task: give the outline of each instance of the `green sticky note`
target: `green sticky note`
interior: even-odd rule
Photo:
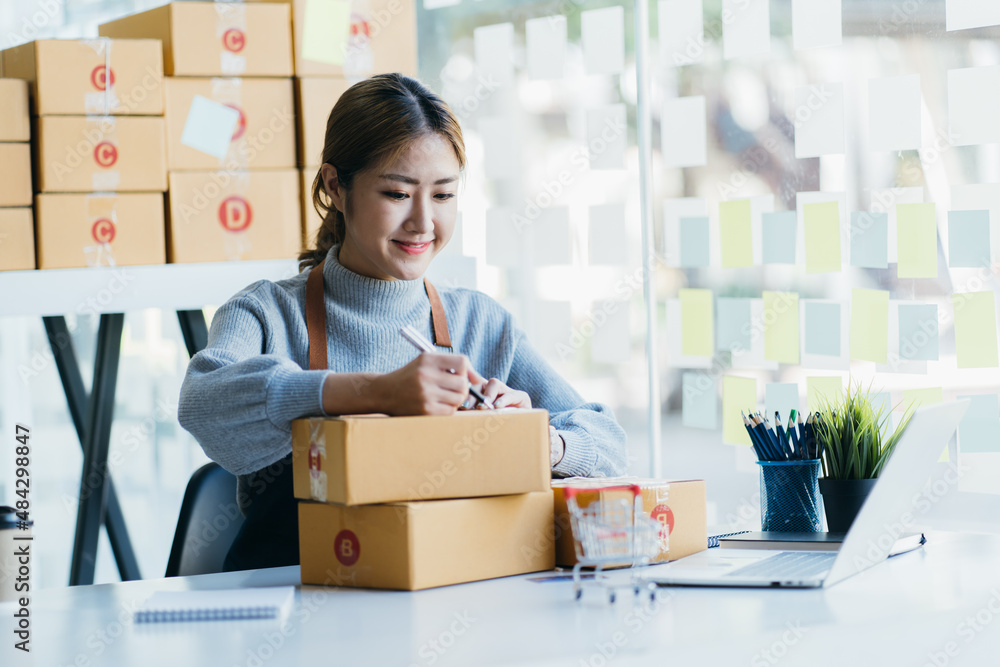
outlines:
[[[680,289],[679,296],[681,306],[682,342],[682,354],[698,356],[712,356],[714,351],[713,301],[713,294],[711,290],[699,289]]]
[[[998,366],[997,332],[995,311],[994,294],[991,290],[990,291],[953,294],[955,343],[958,368],[982,368]]]
[[[751,222],[751,202],[747,199],[720,203],[720,233],[722,264],[723,268],[733,268],[751,266],[753,262]]]
[[[897,251],[898,259],[897,274],[899,278],[933,278],[938,276],[937,255],[937,227],[935,213],[935,205],[931,203],[915,203],[913,204],[897,204]]]
[[[811,413],[821,411],[826,403],[836,403],[841,399],[843,391],[842,379],[838,376],[834,377],[814,376],[806,378],[807,390],[807,399],[808,411]]]
[[[850,336],[851,359],[886,363],[887,357],[889,309],[889,292],[878,290],[852,289]]]
[[[794,364],[799,363],[799,310],[797,293],[763,291],[764,354],[766,360]]]
[[[742,419],[741,412],[750,412],[755,410],[757,406],[757,392],[755,379],[732,376],[723,376],[723,443],[728,444],[736,444],[750,446],[751,442]]]
[[[806,268],[807,273],[820,273],[837,272],[841,271],[840,222],[838,201],[804,204],[803,213],[805,240]]]
[[[307,0],[304,13],[304,24],[302,28],[302,57],[307,60],[333,65],[344,65],[350,29],[351,3],[347,0]]]

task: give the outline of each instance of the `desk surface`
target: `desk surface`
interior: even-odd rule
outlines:
[[[298,567],[40,591],[31,604],[33,663],[1,660],[0,664],[69,665],[268,665],[470,665],[505,664],[586,666],[648,664],[707,665],[913,665],[997,665],[1000,659],[1000,536],[933,534],[925,549],[902,555],[827,590],[660,589],[655,604],[637,602],[625,594],[613,607],[594,591],[578,604],[572,600],[569,582],[533,583],[529,575],[411,593],[311,587],[298,589],[295,609],[284,628],[275,621],[233,621],[133,626],[130,611],[154,591],[299,584]],[[0,615],[1,657],[12,654],[7,606]]]

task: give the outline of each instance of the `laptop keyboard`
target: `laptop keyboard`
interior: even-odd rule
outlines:
[[[784,580],[802,578],[814,578],[826,573],[830,569],[837,554],[826,552],[782,552],[727,573],[725,576],[773,578]]]

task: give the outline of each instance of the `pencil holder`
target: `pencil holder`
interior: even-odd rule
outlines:
[[[819,458],[793,461],[758,461],[760,470],[762,531],[797,532],[820,532],[822,528],[818,477],[820,466]]]

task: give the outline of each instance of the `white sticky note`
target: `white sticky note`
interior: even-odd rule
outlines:
[[[486,210],[486,261],[489,265],[507,268],[513,268],[518,266],[522,243],[523,230],[519,230],[514,221],[511,209],[504,207],[499,207]]]
[[[708,215],[707,202],[702,198],[689,197],[683,198],[666,199],[663,203],[663,254],[664,262],[667,266],[680,267],[681,257],[680,220],[684,218],[697,217]]]
[[[990,26],[1000,25],[1000,4],[993,0],[945,0],[946,14],[946,30],[950,31]]]
[[[765,315],[764,303],[762,298],[751,298],[750,303],[750,335],[751,345],[749,350],[734,351],[731,358],[733,368],[761,370],[777,370],[779,362],[765,359],[765,345],[764,326],[771,318]]]
[[[623,72],[625,59],[624,16],[624,8],[619,5],[606,8],[586,11],[581,13],[581,38],[583,47],[585,71],[589,74],[615,74]]]
[[[782,419],[782,425],[786,426],[792,409],[799,410],[799,386],[794,383],[768,383],[765,387],[765,414],[774,422],[775,411],[779,412]]]
[[[869,148],[874,151],[891,151],[917,149],[921,148],[921,91],[919,74],[869,79]]]
[[[951,210],[989,210],[990,224],[990,237],[995,240],[1000,239],[1000,184],[992,183],[974,184],[955,185],[951,187]],[[996,253],[991,253],[991,257],[996,257]]]
[[[627,135],[626,109],[624,103],[588,109],[586,114],[587,120],[588,151],[591,169],[610,170],[625,168],[625,155]]]
[[[238,110],[199,95],[195,95],[190,106],[181,139],[182,144],[213,156],[221,160],[227,155],[234,131],[241,115]]]
[[[722,0],[722,15],[731,19],[722,21],[724,59],[729,59],[770,53],[770,29],[769,0]]]
[[[667,100],[664,105],[661,121],[661,145],[662,157],[665,167],[685,167],[705,165],[707,152],[706,105],[704,96],[693,96]]]
[[[483,144],[484,158],[484,170],[487,178],[496,179],[506,179],[514,176],[517,164],[517,152],[518,140],[510,119],[506,117],[488,117],[479,119],[479,129]]]
[[[571,303],[563,301],[535,301],[534,314],[534,324],[531,332],[530,339],[538,351],[548,359],[564,362],[574,361],[579,353],[577,347],[570,344],[572,333]]]
[[[628,241],[625,229],[625,206],[621,204],[604,204],[590,207],[589,224],[589,255],[591,264],[602,265],[623,265],[628,263]]]
[[[513,48],[514,28],[512,23],[505,23],[474,28],[474,50],[476,65],[481,75],[488,80],[491,79],[502,86],[510,84],[513,80]]]
[[[527,52],[527,69],[530,79],[558,79],[564,76],[567,47],[567,21],[564,15],[555,15],[526,20],[525,33]]]
[[[423,0],[423,6],[425,10],[430,10],[453,6],[460,4],[461,0]]]
[[[591,360],[597,363],[617,364],[630,362],[631,352],[629,318],[629,303],[625,301],[615,302],[611,305],[606,301],[594,304],[593,312],[603,314],[599,324],[595,316],[595,327],[591,342]]]
[[[876,189],[871,191],[869,210],[874,213],[886,213],[888,217],[888,239],[887,257],[889,264],[898,262],[897,204],[924,203],[924,191],[922,186],[915,187],[900,187],[885,189]]]
[[[795,107],[793,115],[795,128],[795,157],[800,158],[817,157],[822,155],[841,154],[845,153],[844,96],[842,83],[826,82],[797,88],[794,95]]]
[[[443,288],[458,288],[477,289],[477,258],[455,254],[439,254],[427,269],[426,276],[435,286]]]
[[[948,100],[949,130],[953,145],[958,146],[1000,142],[1000,123],[996,123],[996,111],[1000,106],[1000,65],[948,70]]]
[[[569,265],[572,260],[572,244],[570,227],[569,212],[567,208],[562,206],[544,209],[531,225],[534,238],[536,265]]]
[[[658,33],[661,62],[669,66],[679,66],[702,62],[705,48],[703,21],[703,0],[658,0]]]
[[[343,65],[346,58],[346,52],[351,26],[351,2],[344,0],[308,0],[305,7],[302,31],[302,57],[307,60],[333,65]]]
[[[842,13],[841,0],[792,0],[793,47],[797,50],[835,46],[842,45]]]

